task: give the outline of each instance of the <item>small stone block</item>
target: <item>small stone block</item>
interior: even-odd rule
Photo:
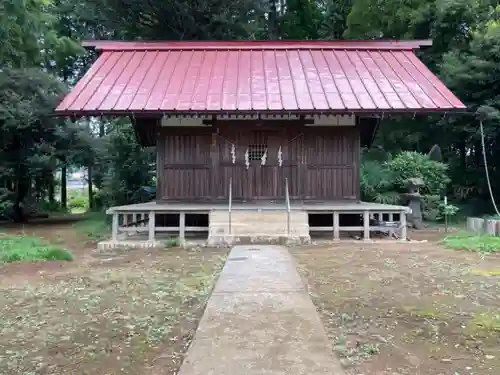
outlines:
[[[474,232],[479,233],[484,232],[485,228],[485,220],[481,218],[468,217],[467,220],[467,229]]]
[[[486,229],[486,233],[490,235],[495,236],[498,234],[497,227],[498,229],[498,221],[496,220],[486,220],[486,226],[485,224]]]

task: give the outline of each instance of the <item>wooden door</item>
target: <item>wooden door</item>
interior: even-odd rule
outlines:
[[[254,130],[249,135],[249,141],[247,147],[249,166],[247,170],[250,184],[251,182],[251,191],[252,199],[257,200],[257,199],[274,200],[279,199],[283,197],[283,192],[280,192],[279,179],[279,169],[277,161],[278,141],[278,135],[276,131],[274,132],[267,130]]]
[[[232,195],[235,200],[249,201],[254,200],[275,200],[284,199],[284,187],[280,185],[280,173],[278,164],[279,130],[254,127],[250,127],[248,123],[244,125],[231,123],[219,128],[218,138],[219,162],[219,175],[218,182],[221,186],[222,195],[218,197],[227,199],[229,195],[229,180],[232,179]]]

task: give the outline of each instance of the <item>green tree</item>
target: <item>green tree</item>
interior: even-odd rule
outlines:
[[[322,39],[343,39],[345,35],[345,31],[347,27],[347,18],[351,10],[352,0],[327,0],[320,9],[322,10],[321,17],[319,34]]]
[[[0,175],[2,190],[0,197],[0,206],[16,220],[21,220],[25,217],[22,208],[28,195],[43,200],[47,188],[53,194],[54,187],[53,172],[57,165],[58,155],[73,142],[75,133],[66,123],[50,116],[52,111],[64,89],[59,79],[49,73],[57,66],[57,61],[64,61],[67,56],[73,56],[80,51],[79,45],[67,37],[59,35],[55,29],[57,21],[56,9],[51,1],[39,0],[11,0],[0,3],[0,36],[2,40],[0,47],[0,64],[3,68],[0,72],[0,131],[2,135],[0,153],[2,160]]]
[[[455,184],[460,187],[460,191],[468,192],[468,196],[473,195],[480,195],[484,200],[488,200],[488,192],[484,177],[481,140],[478,124],[479,119],[483,120],[485,132],[485,144],[493,189],[498,199],[500,195],[499,172],[500,160],[499,152],[500,148],[500,52],[500,5],[495,8],[491,7],[483,14],[482,20],[475,27],[470,30],[471,37],[467,47],[460,50],[451,50],[444,55],[442,67],[442,75],[446,82],[455,92],[459,92],[461,97],[471,110],[477,112],[477,118],[470,117],[458,119],[454,125],[460,130],[462,137],[462,142],[458,144],[460,153],[460,160],[456,164],[456,171],[452,176]]]
[[[54,145],[62,134],[60,122],[48,117],[63,90],[62,85],[47,74],[36,68],[29,69],[5,70],[0,73],[0,126],[2,137],[0,144],[0,157],[2,164],[0,179],[4,188],[3,193],[4,200],[2,204],[4,210],[13,210],[13,217],[17,220],[23,220],[22,204],[32,188],[33,179],[47,180],[55,166],[55,152]]]
[[[69,38],[57,34],[54,28],[57,18],[53,13],[55,9],[54,4],[49,0],[10,0],[0,2],[0,37],[2,41],[0,45],[0,62],[3,67],[16,68],[27,68],[35,66],[50,66],[54,59],[61,55],[73,55],[79,46]]]
[[[139,40],[188,40],[247,39],[262,25],[258,21],[264,7],[263,3],[250,0],[225,1],[221,0],[194,0],[182,1],[178,0],[170,1],[153,0],[146,2],[139,0],[87,0],[88,8],[97,18],[104,29],[111,31],[115,38]]]
[[[322,19],[322,14],[317,1],[313,0],[290,0],[286,2],[286,8],[279,20],[279,24],[280,36],[284,39],[300,40],[309,39],[318,39],[320,35],[320,27]]]
[[[135,203],[140,189],[146,186],[153,187],[155,184],[155,163],[156,159],[154,150],[149,149],[145,149],[138,144],[132,125],[128,119],[123,119],[114,121],[110,125],[109,132],[103,140],[102,148],[100,152],[99,158],[102,158],[105,170],[105,174],[103,188],[100,194],[100,198],[105,206]]]

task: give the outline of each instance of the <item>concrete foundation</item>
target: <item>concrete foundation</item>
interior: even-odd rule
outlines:
[[[109,208],[107,213],[113,215],[113,229],[111,239],[98,244],[98,248],[103,249],[118,247],[133,247],[138,248],[165,247],[167,238],[177,237],[180,246],[193,247],[188,238],[190,234],[208,234],[203,237],[198,236],[196,246],[200,246],[199,239],[203,238],[202,246],[219,247],[230,247],[237,244],[271,244],[293,246],[311,243],[310,231],[330,232],[333,239],[339,240],[341,231],[359,231],[364,240],[369,240],[371,231],[385,229],[379,226],[370,224],[372,218],[381,217],[385,214],[392,221],[393,215],[399,215],[400,219],[397,229],[401,240],[406,240],[406,214],[410,212],[409,207],[350,201],[340,202],[292,202],[288,207],[280,203],[265,202],[239,203],[230,206],[219,203],[166,203],[154,202]],[[333,224],[325,227],[309,227],[309,214],[324,214],[332,216]],[[362,218],[363,226],[341,227],[339,217],[344,214],[358,215]],[[163,214],[178,216],[178,224],[171,226],[160,226],[158,217]],[[202,226],[188,226],[189,215],[205,215],[209,220]],[[161,240],[162,235],[166,240]]]

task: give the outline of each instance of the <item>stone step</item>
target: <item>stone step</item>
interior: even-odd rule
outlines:
[[[310,239],[309,233],[308,216],[306,212],[295,210],[290,212],[288,225],[288,213],[281,211],[235,211],[231,213],[231,226],[229,223],[229,215],[228,211],[220,210],[210,212],[209,221],[209,243],[213,245],[221,244],[230,245],[237,243],[275,243],[284,244],[292,242],[307,243]]]
[[[289,246],[295,246],[307,244],[311,242],[310,236],[271,236],[252,234],[253,235],[223,236],[208,236],[207,245],[213,247],[229,247],[240,244],[267,244]]]

